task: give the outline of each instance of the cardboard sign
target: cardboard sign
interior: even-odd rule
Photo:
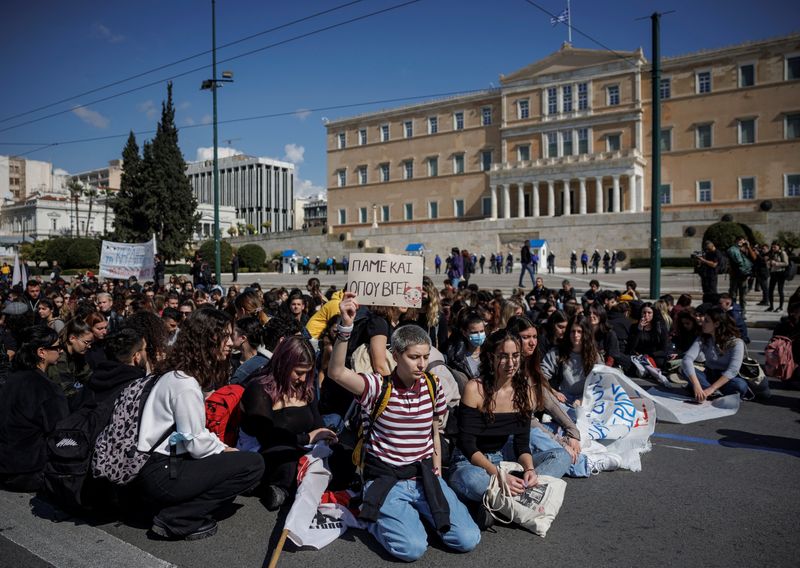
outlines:
[[[154,256],[156,251],[155,238],[145,243],[119,243],[108,241],[102,242],[99,276],[104,278],[125,279],[135,276],[140,281],[152,280],[154,275]]]
[[[347,290],[355,293],[360,304],[364,305],[401,306],[417,308],[422,307],[422,291],[423,261],[422,257],[416,256],[370,253],[355,253],[350,255],[350,259]]]

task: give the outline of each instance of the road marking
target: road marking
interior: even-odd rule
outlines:
[[[658,446],[688,451],[695,451],[695,449],[665,444],[657,444]]]
[[[651,437],[708,445],[716,445],[730,448],[747,449],[787,454],[796,457],[800,457],[800,451],[774,447],[759,445],[743,443],[721,439],[717,440],[690,436],[662,433],[653,433]]]
[[[0,491],[0,501],[4,514],[0,524],[0,533],[6,538],[57,568],[107,568],[113,566],[124,566],[128,568],[173,568],[174,565],[155,556],[100,529],[91,526],[54,508],[48,503],[29,494]]]

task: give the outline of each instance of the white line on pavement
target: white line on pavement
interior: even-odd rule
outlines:
[[[688,451],[695,451],[695,449],[693,448],[682,447],[678,446],[663,444],[656,444],[662,447],[664,447]]]

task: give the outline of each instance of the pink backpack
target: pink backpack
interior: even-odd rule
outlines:
[[[791,379],[797,367],[793,357],[792,346],[792,340],[784,336],[773,336],[765,349],[765,369],[767,376],[779,379],[782,381],[787,381]]]

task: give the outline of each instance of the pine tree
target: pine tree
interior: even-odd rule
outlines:
[[[114,227],[115,239],[124,242],[136,242],[138,235],[138,230],[134,218],[136,213],[134,203],[141,197],[142,189],[141,178],[142,160],[139,153],[139,148],[134,133],[131,131],[122,153],[123,169],[119,190],[111,205],[115,216]]]

